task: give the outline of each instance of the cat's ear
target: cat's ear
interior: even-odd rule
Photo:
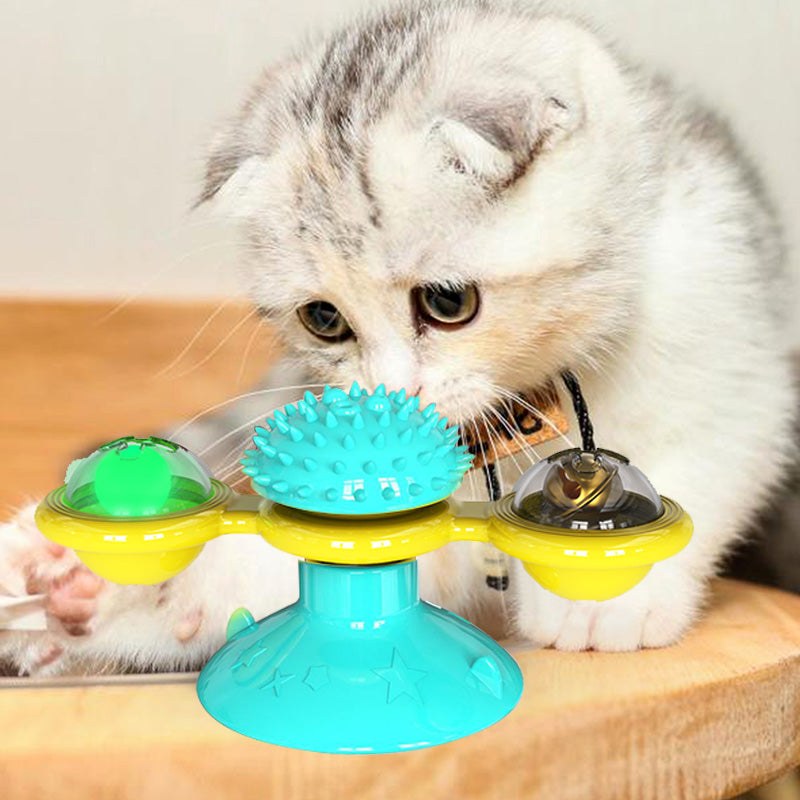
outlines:
[[[215,215],[232,219],[250,219],[258,215],[264,199],[269,196],[269,191],[275,180],[275,171],[269,160],[259,155],[248,155],[231,167],[220,167],[220,172],[215,176],[213,183],[206,182],[206,187],[196,205],[211,201]]]
[[[286,83],[293,74],[293,62],[288,62],[264,73],[238,115],[214,137],[208,152],[203,183],[196,205],[200,205],[211,200],[219,200],[222,205],[230,205],[224,200],[242,196],[264,175],[269,161],[286,124],[283,100],[286,93]]]
[[[430,136],[440,146],[445,165],[460,173],[466,173],[489,180],[496,180],[512,171],[514,162],[511,154],[498,147],[477,130],[456,119],[440,119],[431,126]]]
[[[536,98],[520,96],[512,102],[494,103],[484,97],[481,102],[468,103],[450,108],[446,117],[435,120],[430,126],[429,135],[441,151],[444,165],[457,172],[469,174],[479,183],[495,190],[510,185],[520,178],[543,152],[554,147],[566,138],[579,126],[582,115],[581,110],[556,97]]]
[[[253,171],[247,167],[248,160],[256,158],[237,134],[236,130],[232,128],[218,133],[212,142],[206,161],[206,165],[201,192],[196,202],[197,206],[217,198],[223,188],[237,176],[244,180],[235,181],[246,185],[249,176]],[[228,187],[234,189],[238,187]]]
[[[457,170],[472,174],[480,182],[501,187],[512,184],[527,173],[532,165],[589,126],[611,117],[624,89],[615,62],[595,36],[581,26],[571,21],[523,14],[489,16],[482,25],[470,25],[454,33],[454,42],[433,54],[428,88],[430,133],[445,150],[445,161]]]

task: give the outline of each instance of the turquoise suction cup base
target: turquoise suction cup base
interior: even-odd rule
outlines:
[[[445,743],[478,731],[500,720],[514,708],[522,692],[522,675],[514,659],[491,638],[460,617],[418,599],[416,560],[385,565],[356,567],[300,562],[300,600],[257,623],[244,611],[233,615],[229,629],[229,641],[215,654],[200,674],[197,691],[204,708],[220,723],[251,738],[296,749],[333,753],[380,753],[406,751]]]

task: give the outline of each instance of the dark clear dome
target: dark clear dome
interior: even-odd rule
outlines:
[[[140,517],[173,513],[187,510],[203,503],[214,494],[208,468],[185,448],[172,442],[155,437],[144,439],[125,437],[103,445],[85,458],[72,462],[67,471],[64,501],[67,506],[88,514],[118,517]]]
[[[516,484],[512,508],[518,517],[536,524],[572,530],[593,530],[604,531],[628,528],[652,522],[662,514],[663,508],[660,496],[642,472],[621,455],[602,450],[588,452],[576,449],[557,454],[531,467]]]

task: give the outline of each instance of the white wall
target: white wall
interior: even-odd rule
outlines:
[[[220,225],[210,226],[205,215],[188,213],[199,185],[204,147],[218,121],[236,109],[243,94],[260,69],[313,25],[333,21],[365,3],[356,0],[21,0],[0,0],[0,94],[3,117],[0,137],[0,293],[128,295],[213,295],[236,290],[229,230]]]
[[[236,291],[230,231],[188,211],[198,183],[204,144],[217,121],[235,108],[243,92],[260,69],[312,26],[327,27],[370,2],[365,0],[4,0],[0,8],[0,93],[3,114],[0,137],[0,294],[213,295]],[[790,0],[564,0],[604,23],[627,51],[675,74],[683,83],[696,87],[729,115],[763,168],[782,208],[792,246],[800,241],[800,2]],[[800,258],[792,262],[800,279]]]

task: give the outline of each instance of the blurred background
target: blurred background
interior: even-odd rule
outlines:
[[[312,29],[325,29],[375,0],[111,0],[4,0],[0,8],[0,94],[3,98],[4,123],[0,128],[0,169],[3,187],[0,211],[0,236],[3,248],[0,294],[33,295],[219,297],[238,292],[230,230],[188,210],[197,190],[205,144],[219,121],[235,110],[247,87],[263,67]],[[654,0],[569,0],[555,5],[575,9],[599,23],[631,56],[670,73],[726,113],[761,167],[780,206],[795,255],[800,234],[800,48],[800,4],[794,0],[705,0],[701,3]],[[800,278],[800,259],[792,256],[793,273]]]

